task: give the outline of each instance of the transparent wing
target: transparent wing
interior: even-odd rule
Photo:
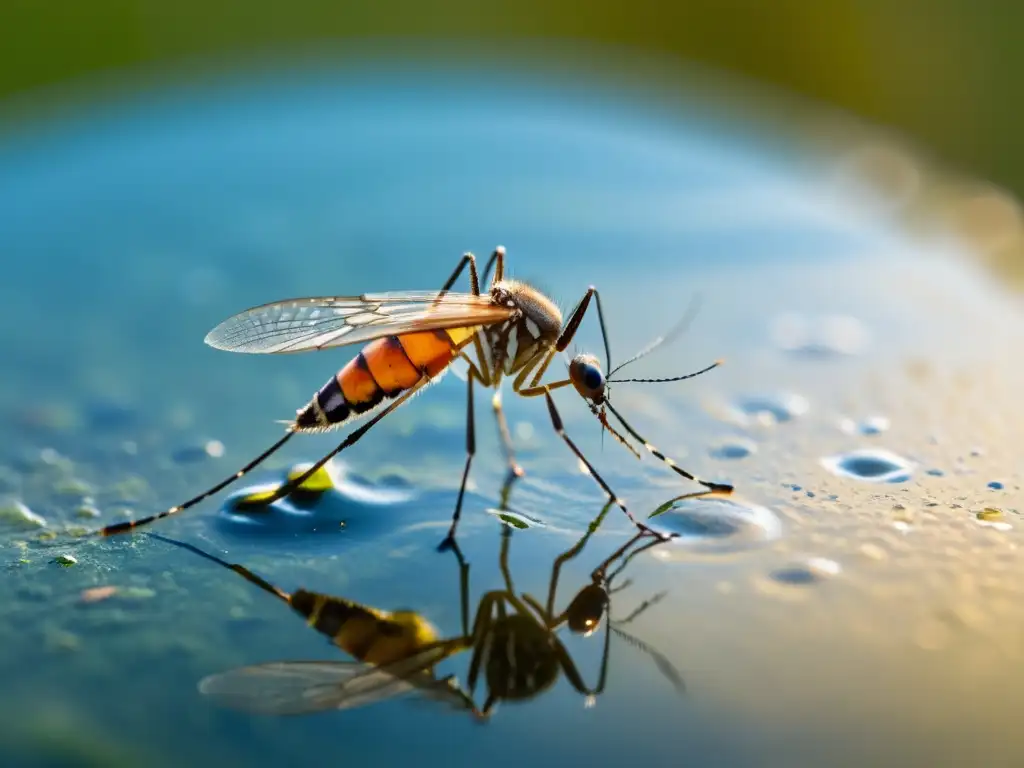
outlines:
[[[489,296],[464,293],[445,293],[438,302],[439,292],[397,292],[344,297],[313,297],[284,300],[250,308],[225,320],[208,333],[204,342],[215,348],[235,352],[267,354],[291,353],[335,347],[372,340],[384,336],[414,331],[488,325],[507,319],[514,310],[493,304]]]
[[[292,715],[335,709],[348,709],[367,705],[421,688],[430,690],[447,682],[437,680],[426,670],[444,658],[450,652],[443,647],[433,647],[382,668],[358,662],[296,661],[273,662],[240,668],[206,677],[199,684],[199,691],[224,706],[257,714]]]

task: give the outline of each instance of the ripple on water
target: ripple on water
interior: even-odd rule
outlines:
[[[378,514],[379,508],[404,504],[416,497],[413,489],[402,483],[372,483],[350,474],[343,465],[330,462],[289,495],[268,505],[260,503],[281,486],[282,480],[246,487],[228,497],[219,516],[220,523],[231,532],[245,534],[314,532],[337,532],[342,529],[348,533],[381,524],[383,516]],[[288,480],[297,478],[310,467],[310,462],[293,466],[287,473]]]
[[[835,475],[869,482],[888,483],[908,482],[913,472],[913,465],[907,460],[890,451],[882,449],[859,449],[848,452],[825,457],[821,459],[822,465]]]
[[[678,498],[664,504],[652,513],[652,526],[665,532],[675,534],[672,545],[654,548],[651,555],[666,560],[683,560],[693,556],[734,554],[758,547],[776,539],[781,535],[781,524],[778,517],[767,508],[744,501],[736,497],[715,494],[700,497]]]

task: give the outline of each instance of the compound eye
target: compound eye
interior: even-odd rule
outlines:
[[[584,364],[582,367],[582,383],[589,389],[595,391],[602,389],[605,381],[603,373],[597,366],[590,364]]]

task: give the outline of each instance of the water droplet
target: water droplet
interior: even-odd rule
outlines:
[[[881,449],[860,449],[841,454],[821,458],[822,465],[835,475],[871,482],[880,482],[895,483],[909,481],[913,471],[913,465],[907,460],[889,451]]]
[[[803,396],[792,393],[780,393],[776,394],[748,395],[737,398],[727,411],[727,419],[742,426],[770,426],[777,423],[790,421],[806,413],[809,409],[809,403]]]
[[[736,438],[721,442],[709,448],[709,455],[714,458],[723,459],[737,459],[744,458],[756,452],[758,446],[753,441],[743,438]]]
[[[810,558],[802,563],[798,563],[775,570],[770,575],[771,580],[784,584],[798,586],[815,584],[835,576],[841,572],[841,566],[834,560],[819,557]]]
[[[651,555],[667,560],[679,560],[691,555],[711,555],[730,554],[750,549],[776,539],[781,535],[781,524],[777,516],[767,508],[740,500],[736,496],[711,495],[676,499],[664,504],[652,513],[652,526],[676,535],[671,546],[655,547]]]
[[[863,435],[868,436],[880,434],[888,430],[890,426],[890,420],[886,417],[877,415],[869,417],[858,423],[852,419],[846,418],[841,420],[839,426],[842,431],[848,434],[852,434],[859,433]]]
[[[1004,484],[999,481],[992,481],[987,484],[987,488],[994,490],[1004,490]]]
[[[866,347],[868,340],[868,333],[862,322],[855,317],[839,315],[807,316],[796,313],[786,313],[776,318],[772,324],[771,335],[774,343],[781,349],[789,353],[817,357],[828,357],[838,355],[856,355]]]

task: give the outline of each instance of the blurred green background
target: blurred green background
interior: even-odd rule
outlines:
[[[359,3],[343,0],[275,1],[263,0],[0,0],[0,101],[45,85],[73,82],[76,78],[144,70],[170,71],[190,61],[206,66],[224,57],[309,47],[344,52],[350,40],[384,37],[446,41],[454,52],[467,42],[495,46],[514,39],[570,39],[627,45],[638,51],[670,56],[751,78],[835,106],[900,132],[955,170],[983,177],[1019,194],[1024,191],[1024,155],[1019,138],[1019,77],[1024,68],[1024,4],[1009,0],[731,0],[545,2],[541,0]]]

